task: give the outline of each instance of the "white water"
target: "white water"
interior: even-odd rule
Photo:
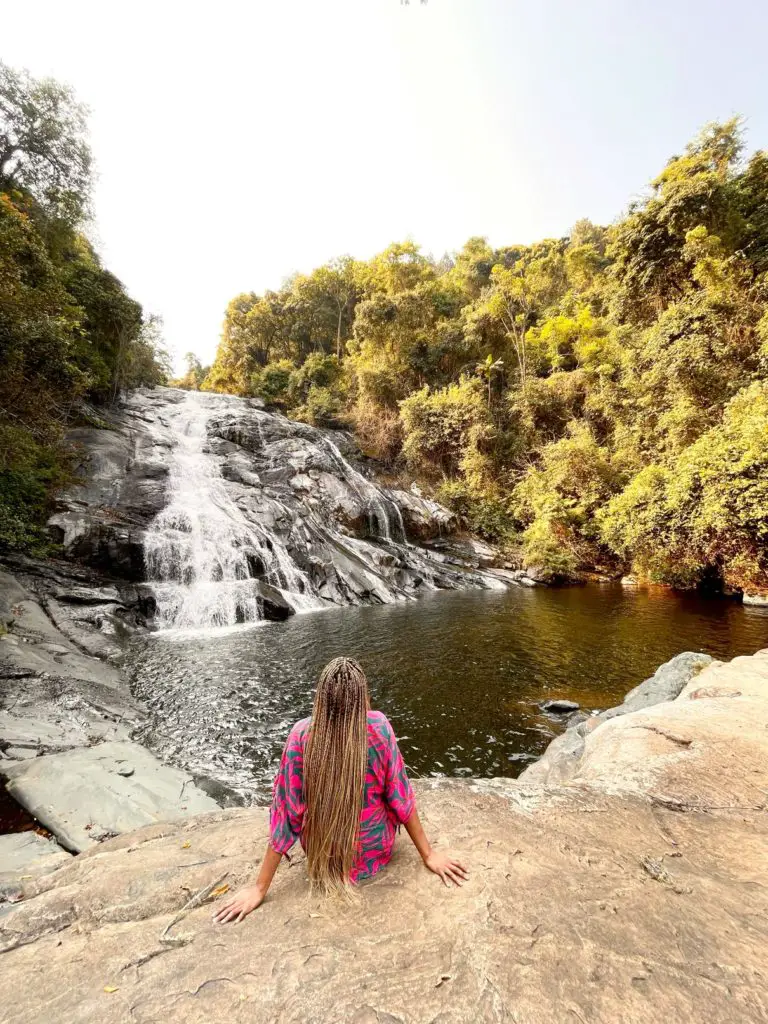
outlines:
[[[177,442],[170,467],[168,487],[169,502],[151,523],[145,538],[145,554],[148,582],[152,585],[157,601],[156,621],[160,627],[177,629],[217,627],[257,621],[263,616],[255,574],[276,587],[297,611],[325,606],[313,595],[309,579],[296,565],[279,538],[248,522],[227,492],[215,457],[204,451],[209,415],[203,396],[188,391],[184,401],[167,412],[168,423]]]
[[[401,511],[395,502],[383,498],[377,487],[368,480],[345,459],[338,448],[327,436],[324,441],[334,458],[344,477],[369,509],[369,514],[375,525],[375,536],[388,542],[393,542],[387,505],[394,510],[398,526],[399,535],[398,540],[406,543],[406,535]]]

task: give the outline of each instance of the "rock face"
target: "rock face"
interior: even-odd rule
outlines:
[[[131,393],[102,428],[80,428],[71,437],[82,450],[81,483],[61,495],[60,508],[49,525],[67,555],[121,580],[150,581],[151,594],[132,608],[157,617],[165,625],[218,625],[255,617],[280,617],[287,602],[292,610],[340,604],[381,603],[407,598],[421,588],[503,587],[506,583],[482,569],[493,557],[467,557],[467,546],[440,554],[415,546],[414,541],[435,539],[455,529],[455,518],[439,505],[411,492],[378,489],[349,435],[322,430],[264,411],[258,401],[156,388]],[[283,597],[274,604],[256,581],[278,589]],[[196,586],[200,592],[192,602],[178,590]],[[121,597],[102,595],[102,608]]]
[[[409,538],[421,541],[426,541],[452,534],[456,531],[456,516],[435,501],[424,497],[421,493],[399,489],[384,488],[383,492],[399,509],[403,518],[405,530]]]
[[[585,719],[572,720],[565,732],[552,741],[541,758],[522,772],[519,778],[527,783],[558,784],[569,780],[577,770],[585,749],[587,738],[600,724],[614,718],[645,709],[675,699],[692,679],[713,661],[710,656],[691,652],[684,652],[658,668],[653,676],[627,693],[623,704]],[[578,706],[563,709],[568,712],[579,710]],[[546,705],[542,705],[544,710],[549,710]]]
[[[543,786],[530,779],[418,783],[419,804],[427,831],[437,846],[460,852],[470,864],[471,880],[460,890],[447,890],[422,867],[406,836],[401,836],[393,861],[350,905],[308,901],[303,857],[282,865],[265,905],[239,926],[215,926],[204,894],[219,884],[235,888],[253,878],[268,834],[264,809],[217,811],[177,825],[154,825],[100,845],[53,872],[24,882],[24,898],[0,916],[0,1001],[9,1024],[120,1024],[175,1020],[189,1024],[225,1020],[245,1024],[324,1024],[331,1021],[400,1024],[491,1022],[626,1024],[760,1021],[768,1014],[768,889],[766,799],[768,784],[768,655],[768,651],[726,664],[712,663],[685,684],[676,698],[603,720],[587,735],[583,757],[565,785]]]

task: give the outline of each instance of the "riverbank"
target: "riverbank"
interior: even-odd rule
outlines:
[[[207,1024],[214,1019],[245,1021],[468,1022],[667,1022],[760,1020],[768,1009],[768,875],[765,864],[768,739],[768,652],[707,666],[690,678],[676,698],[602,721],[589,731],[565,781],[552,786],[548,779],[420,782],[417,789],[427,828],[438,844],[462,851],[472,866],[471,882],[461,891],[447,891],[422,869],[409,843],[401,839],[393,865],[363,890],[354,906],[309,903],[301,855],[280,870],[266,905],[239,927],[221,928],[210,923],[210,905],[188,907],[191,898],[214,885],[236,887],[254,875],[268,831],[265,809],[218,810],[175,825],[157,824],[100,844],[56,870],[25,882],[25,900],[0,918],[3,949],[0,995],[9,1022],[146,1022],[167,1019]]]
[[[147,716],[146,709],[132,697],[121,667],[123,649],[117,633],[137,628],[131,596],[82,567],[18,560],[13,574],[0,570],[0,774],[8,795],[56,838],[18,845],[21,840],[0,835],[0,883],[14,886],[25,873],[38,871],[41,854],[79,853],[113,835],[159,820],[172,820],[220,806],[188,773],[164,765],[132,737]],[[207,787],[218,794],[212,782]]]

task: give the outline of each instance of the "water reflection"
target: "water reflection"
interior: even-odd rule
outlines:
[[[665,660],[684,650],[702,651],[724,659],[768,646],[768,612],[720,600],[676,596],[667,591],[629,591],[608,587],[429,594],[418,602],[378,607],[346,608],[297,616],[287,622],[262,624],[253,628],[146,638],[136,642],[132,664],[134,690],[154,712],[154,722],[144,738],[163,758],[198,772],[212,775],[262,799],[267,794],[276,760],[290,724],[310,711],[314,681],[323,665],[338,654],[359,658],[371,680],[374,703],[392,718],[408,765],[415,775],[516,775],[544,749],[559,727],[537,708],[546,697],[565,697],[589,709],[609,707]]]

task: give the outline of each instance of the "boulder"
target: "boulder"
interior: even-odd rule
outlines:
[[[540,706],[543,711],[558,714],[570,714],[580,709],[580,705],[576,702],[564,699],[551,699],[543,702]]]
[[[264,618],[271,621],[283,621],[295,614],[295,610],[278,589],[262,581],[253,581],[262,604]]]
[[[538,584],[550,584],[556,581],[557,577],[555,573],[550,569],[544,566],[534,565],[529,565],[524,568],[524,577]]]
[[[596,721],[602,721],[676,699],[694,677],[714,661],[709,655],[695,652],[684,652],[674,657],[659,667],[654,675],[628,692],[621,705],[603,712],[597,717]]]
[[[710,656],[693,652],[684,652],[659,667],[653,676],[629,691],[621,705],[588,717],[572,716],[564,733],[553,740],[539,760],[525,769],[518,778],[528,783],[552,785],[565,782],[577,772],[585,751],[586,737],[604,722],[672,700],[678,697],[686,686],[707,666],[714,663]],[[543,710],[551,710],[543,705]],[[577,705],[569,711],[578,709]]]
[[[58,839],[69,850],[80,852],[111,836],[121,834],[150,823],[175,820],[218,807],[217,803],[196,786],[191,776],[180,770],[164,765],[144,748],[133,742],[104,742],[89,748],[79,748],[20,762],[4,768],[8,793]]]

